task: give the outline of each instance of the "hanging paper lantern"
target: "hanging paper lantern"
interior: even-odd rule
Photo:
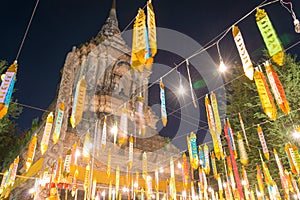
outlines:
[[[299,175],[300,169],[299,171],[299,167],[295,154],[295,152],[297,148],[296,146],[291,144],[292,143],[289,143],[285,145],[285,151],[288,158],[289,163],[291,170],[295,175]]]
[[[164,85],[162,81],[162,78],[160,81],[160,92],[161,108],[161,115],[162,121],[164,128],[167,124],[167,114],[166,109],[165,94]]]
[[[85,162],[88,163],[90,160],[90,155],[91,145],[90,138],[90,134],[89,130],[88,130],[85,135],[83,147],[83,157]]]
[[[102,131],[102,135],[101,142],[102,150],[104,150],[106,146],[107,131],[107,118],[108,117],[104,116],[103,125]]]
[[[115,191],[116,194],[117,199],[118,197],[119,191],[120,177],[120,170],[119,166],[117,166],[116,173],[116,182],[115,186],[116,192]]]
[[[13,167],[11,173],[10,177],[10,181],[9,181],[11,186],[13,186],[15,181],[18,167],[19,161],[19,156],[16,156],[18,157],[14,159]]]
[[[272,66],[270,62],[266,61],[265,64],[267,76],[273,93],[278,106],[285,114],[288,114],[290,112],[290,108],[287,100],[286,97],[283,87],[277,74]]]
[[[118,140],[119,146],[121,146],[126,143],[128,135],[128,123],[127,110],[125,106],[124,108],[123,106],[121,115],[120,120],[120,134],[118,136]]]
[[[242,117],[240,113],[239,114],[239,119],[243,133],[244,138],[246,142],[246,144],[248,148],[249,151],[251,151],[247,137],[244,125]]]
[[[219,140],[220,135],[218,134],[217,133],[215,122],[211,105],[209,100],[208,95],[206,95],[205,100],[206,111],[208,124],[210,133],[211,133],[212,139],[213,141],[214,151],[218,160],[222,157],[222,153]]]
[[[256,11],[256,22],[260,31],[270,56],[271,56],[273,61],[281,67],[284,63],[284,52],[280,41],[267,14],[264,10],[265,9],[259,9],[259,7]]]
[[[242,136],[238,133],[237,136],[237,141],[239,149],[240,161],[243,165],[247,165],[248,163],[248,157],[245,147]]]
[[[41,154],[43,155],[47,150],[49,142],[49,140],[52,128],[53,122],[53,114],[54,113],[50,112],[47,117],[46,122],[46,123],[42,139],[41,144]]]
[[[147,155],[145,151],[142,156],[142,166],[143,174],[142,175],[145,180],[146,178],[148,173],[147,172]]]
[[[190,142],[191,146],[192,156],[193,157],[191,165],[193,169],[197,169],[199,165],[198,152],[197,146],[197,142],[196,139],[197,141],[196,135],[192,132],[190,135]]]
[[[110,177],[110,173],[111,169],[110,171],[111,165],[111,150],[109,150],[108,153],[107,169],[106,173],[107,171],[107,176]]]
[[[85,100],[86,90],[87,85],[86,83],[85,76],[83,76],[77,84],[75,92],[74,100],[73,101],[72,113],[71,115],[70,122],[73,128],[74,128],[81,122],[83,113]]]
[[[258,134],[262,147],[264,155],[267,160],[269,160],[269,152],[266,141],[265,140],[263,132],[261,127],[259,126],[261,125],[258,125],[257,130]]]
[[[64,103],[62,102],[59,107],[57,114],[57,117],[55,123],[55,127],[53,135],[53,143],[56,144],[58,142],[60,135],[61,128],[63,119],[64,111]]]
[[[37,142],[37,135],[35,134],[31,140],[29,144],[27,155],[27,156],[25,164],[25,171],[27,172],[32,164],[32,163],[34,159],[35,153]]]
[[[254,74],[254,78],[256,85],[257,89],[264,112],[271,120],[275,120],[276,119],[276,115],[277,113],[273,98],[271,94],[263,72],[259,71],[260,70],[255,70]]]
[[[242,63],[245,74],[250,80],[253,80],[253,76],[254,70],[250,57],[247,50],[241,33],[238,27],[236,26],[232,26],[232,32],[236,46],[238,50]]]
[[[14,62],[7,70],[4,76],[4,79],[1,84],[0,89],[0,119],[1,119],[7,114],[8,108],[10,104],[12,94],[16,80],[17,67],[18,67],[17,61],[14,61]]]

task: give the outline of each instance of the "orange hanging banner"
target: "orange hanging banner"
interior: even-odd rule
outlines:
[[[50,112],[47,117],[46,122],[46,123],[43,135],[41,142],[41,153],[42,155],[46,152],[48,148],[49,140],[53,124],[53,114],[54,113]]]
[[[257,130],[260,142],[261,142],[263,152],[266,159],[269,160],[269,152],[266,141],[265,142],[265,138],[261,127],[260,126],[259,124],[257,127]]]
[[[272,121],[276,120],[277,111],[270,91],[264,75],[261,71],[256,69],[254,73],[254,78],[256,85],[257,89],[264,112]]]
[[[27,155],[26,161],[25,164],[25,171],[27,172],[32,164],[34,159],[35,153],[37,142],[37,135],[35,134],[31,140],[29,144]]]
[[[285,114],[288,114],[290,112],[290,108],[282,85],[277,74],[272,66],[270,62],[266,61],[265,64],[266,71],[269,82],[271,86],[271,88],[278,106]]]

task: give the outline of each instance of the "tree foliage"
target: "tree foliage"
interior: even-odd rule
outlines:
[[[238,113],[241,113],[244,122],[249,143],[251,147],[251,152],[248,151],[249,163],[245,168],[246,168],[250,182],[252,186],[256,183],[256,165],[261,166],[261,160],[259,154],[261,151],[262,157],[268,166],[271,175],[278,185],[279,188],[281,188],[278,168],[275,159],[273,152],[274,147],[276,149],[280,158],[286,169],[290,170],[284,149],[285,144],[291,141],[297,144],[298,142],[294,140],[291,134],[299,122],[300,117],[299,113],[300,107],[299,95],[300,87],[300,63],[296,61],[296,56],[285,55],[285,65],[280,67],[273,65],[273,66],[279,77],[284,88],[287,99],[291,108],[290,114],[286,115],[281,111],[277,105],[277,119],[274,121],[270,121],[263,111],[256,87],[255,82],[248,79],[244,74],[242,66],[236,64],[232,66],[230,74],[226,74],[226,79],[231,80],[235,80],[226,85],[226,97],[227,101],[226,110],[226,114],[230,121],[231,125],[235,132],[235,139],[238,132],[242,133],[238,115]],[[259,123],[262,128],[270,154],[270,159],[268,160],[263,156],[262,149],[257,131],[257,126]],[[266,76],[264,67],[262,66],[265,76]],[[241,166],[239,162],[239,170]]]

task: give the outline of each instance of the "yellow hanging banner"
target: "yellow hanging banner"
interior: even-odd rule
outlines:
[[[115,176],[116,184],[115,182],[115,187],[116,193],[115,191],[116,195],[116,199],[118,199],[119,193],[120,179],[120,169],[118,165],[117,167]]]
[[[107,116],[104,116],[103,125],[102,130],[101,143],[102,150],[105,150],[107,137]]]
[[[77,84],[74,98],[73,103],[71,118],[70,117],[70,122],[73,128],[77,126],[81,121],[84,108],[85,99],[86,91],[87,84],[86,83],[85,76],[83,76]]]
[[[258,125],[257,130],[260,142],[261,142],[263,152],[266,159],[269,160],[269,152],[266,141],[265,142],[265,138],[261,127],[259,126],[261,125]]]
[[[254,68],[247,50],[241,33],[238,27],[237,26],[233,26],[232,28],[232,32],[236,46],[238,50],[242,63],[245,75],[251,80],[253,80]]]
[[[85,135],[83,147],[83,156],[84,162],[88,163],[90,160],[90,153],[91,145],[90,138],[90,134],[89,130],[88,130]]]
[[[150,0],[149,2],[148,0],[147,5],[147,19],[148,33],[149,43],[151,51],[151,57],[154,57],[156,55],[157,51],[156,31],[155,13],[154,12],[153,6]]]
[[[264,9],[259,9],[259,7],[256,11],[256,22],[257,24],[264,41],[267,48],[270,56],[271,56],[273,61],[281,67],[284,63],[284,53],[281,42],[278,37],[274,28],[267,14]]]
[[[264,186],[263,177],[260,169],[258,165],[256,166],[257,174],[256,176],[257,180],[258,186],[261,196],[264,196]]]
[[[126,107],[123,107],[122,110],[120,120],[120,127],[118,137],[118,142],[119,146],[121,146],[127,143],[128,131],[128,122],[127,111]]]
[[[248,157],[245,147],[243,139],[241,135],[240,134],[239,132],[237,135],[237,141],[239,149],[240,161],[243,165],[247,165],[248,163]]]
[[[271,86],[271,88],[278,106],[285,114],[288,114],[290,112],[290,108],[285,94],[284,89],[278,76],[271,64],[269,61],[265,62],[265,66],[268,79]]]
[[[273,98],[270,91],[264,75],[263,72],[259,71],[260,70],[255,70],[254,74],[254,78],[256,85],[257,89],[264,112],[272,121],[276,120],[276,117],[277,113]]]
[[[47,117],[46,122],[46,123],[43,135],[41,142],[41,153],[42,155],[46,152],[48,148],[49,140],[53,124],[53,114],[54,113],[50,112]]]
[[[108,153],[107,169],[107,172],[106,170],[108,178],[110,177],[110,173],[111,169],[110,171],[111,165],[111,150],[109,150]]]
[[[297,148],[296,146],[291,144],[292,143],[289,143],[285,145],[285,151],[288,158],[289,163],[291,170],[294,173],[292,174],[299,175],[300,173],[300,168],[299,170],[300,165],[299,167],[295,154],[295,150],[296,152]]]
[[[146,180],[147,174],[148,176],[147,167],[147,155],[145,151],[142,156],[142,171],[143,169],[142,173],[142,177]]]
[[[27,156],[25,164],[25,171],[27,172],[32,164],[32,163],[34,159],[35,153],[37,142],[37,135],[35,134],[31,140],[29,144],[27,155]]]

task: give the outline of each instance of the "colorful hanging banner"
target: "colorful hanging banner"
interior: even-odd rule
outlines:
[[[240,161],[243,165],[247,165],[248,163],[248,155],[246,151],[243,139],[241,135],[240,134],[239,132],[237,135],[237,141],[239,149]]]
[[[239,115],[239,119],[241,126],[244,138],[246,142],[246,144],[248,148],[249,151],[251,151],[247,137],[244,125],[242,117],[240,113],[237,115]]]
[[[210,164],[209,159],[210,161],[209,156],[209,149],[207,144],[205,143],[203,147],[204,156],[205,160],[205,164],[204,169],[205,173],[208,174],[210,173]]]
[[[254,78],[256,85],[257,89],[264,112],[272,121],[276,120],[276,115],[277,113],[273,98],[270,91],[264,75],[260,70],[256,69],[254,73]]]
[[[263,196],[264,198],[264,187],[263,176],[260,169],[258,165],[256,167],[257,173],[256,177],[257,179],[258,187],[262,198]]]
[[[215,93],[213,91],[210,95],[211,104],[213,112],[215,124],[217,134],[221,135],[222,131],[221,121],[220,118],[218,109],[218,105]]]
[[[185,153],[183,153],[182,158],[183,161],[182,166],[183,178],[184,188],[187,189],[187,187],[189,179],[189,169],[187,158]]]
[[[128,129],[128,123],[127,110],[125,106],[124,108],[123,106],[121,115],[120,120],[120,131],[118,135],[118,142],[119,146],[121,146],[125,144],[126,143],[127,145]]]
[[[192,157],[192,161],[191,165],[193,169],[197,169],[199,165],[198,153],[197,144],[197,140],[196,142],[197,138],[196,135],[192,132],[190,135],[190,141]]]
[[[31,140],[29,144],[28,149],[27,156],[25,164],[25,171],[27,172],[32,164],[34,159],[35,153],[37,142],[37,135],[35,134]]]
[[[59,107],[57,114],[57,118],[56,118],[54,131],[53,136],[53,143],[56,144],[58,142],[60,135],[61,128],[63,119],[64,111],[64,103],[62,102]]]
[[[146,180],[147,174],[148,176],[147,169],[147,155],[145,151],[142,156],[142,168],[143,172],[142,175],[145,180]]]
[[[89,130],[88,130],[85,135],[83,147],[83,158],[86,163],[88,163],[90,160],[90,153],[91,147],[90,134]]]
[[[257,8],[256,13],[256,22],[257,24],[264,41],[267,48],[270,56],[271,56],[273,61],[281,67],[284,63],[284,53],[282,45],[270,20],[266,12],[262,9]]]
[[[214,152],[211,152],[210,156],[211,160],[211,164],[213,173],[215,179],[217,180],[218,173],[216,163]]]
[[[187,140],[186,138],[188,150],[190,162],[190,164],[192,167],[193,159],[192,149],[191,145],[190,138],[191,137],[187,136]]]
[[[77,166],[78,162],[77,164],[78,158],[78,152],[79,150],[77,148],[77,143],[76,141],[73,145],[72,149],[71,164],[72,165],[73,165]]]
[[[262,162],[262,166],[264,178],[267,185],[273,185],[274,183],[274,182],[271,176],[268,168],[265,162],[263,160]]]
[[[172,200],[174,200],[172,199],[176,200],[176,190],[175,177],[175,173],[174,164],[173,157],[171,157],[170,160],[170,184],[169,182],[170,186],[169,184],[170,188],[170,195]]]
[[[132,135],[130,135],[129,142],[129,164],[130,168],[131,168],[133,161],[133,152],[134,154],[133,149],[133,139]]]
[[[105,115],[104,117],[102,131],[101,146],[103,151],[105,149],[106,145],[107,131],[107,118]]]
[[[274,155],[279,171],[279,172],[281,183],[282,188],[284,192],[284,195],[285,199],[288,199],[289,195],[289,185],[288,180],[285,173],[284,174],[284,169],[279,157],[277,153],[276,149],[274,149]]]
[[[163,126],[166,127],[167,123],[167,114],[166,109],[165,94],[164,85],[162,81],[162,78],[160,81],[160,92],[161,108],[161,115]]]
[[[222,157],[222,152],[220,148],[223,148],[221,147],[220,146],[218,137],[218,135],[220,139],[220,135],[216,133],[216,127],[214,118],[212,109],[208,95],[206,95],[205,100],[206,111],[208,124],[210,133],[212,137],[215,154],[218,160]]]
[[[60,156],[55,164],[54,173],[53,178],[54,176],[53,182],[56,184],[60,183],[61,179],[61,174],[63,165],[62,160],[62,159]]]
[[[90,167],[89,163],[86,167],[84,179],[83,189],[84,187],[85,196],[85,198],[89,190],[90,186]]]
[[[263,152],[266,159],[269,160],[269,152],[266,141],[265,140],[263,132],[261,127],[259,126],[261,125],[258,125],[257,130],[258,134],[262,147]]]
[[[14,185],[16,177],[18,165],[19,163],[19,156],[16,156],[18,157],[14,159],[13,166],[10,176],[9,184],[12,186]]]
[[[236,160],[237,156],[237,152],[235,143],[233,129],[232,131],[231,126],[229,120],[230,119],[226,119],[226,129],[225,131],[225,126],[224,129],[225,132],[226,130],[228,134],[229,141],[228,145],[230,145],[232,152],[233,150],[233,155]]]
[[[141,97],[141,93],[137,99],[137,115],[139,127],[138,129],[139,131],[139,135],[144,135],[146,130],[145,129],[145,124],[144,107],[144,100],[142,96]]]
[[[252,64],[251,59],[246,48],[242,35],[238,27],[236,26],[232,26],[232,32],[236,46],[238,50],[242,63],[245,75],[251,80],[253,80],[254,69]]]
[[[49,140],[53,124],[53,114],[54,113],[50,112],[47,117],[46,122],[46,123],[43,135],[41,142],[41,153],[42,155],[46,152],[48,148]]]
[[[299,175],[300,171],[299,169],[299,165],[296,158],[295,153],[295,152],[297,149],[298,148],[294,145],[290,143],[287,143],[285,146],[285,151],[288,158],[289,163],[291,170],[295,175]]]
[[[270,62],[266,61],[265,64],[266,71],[269,82],[271,86],[272,91],[278,106],[285,114],[288,114],[290,112],[290,108],[285,94],[284,89],[277,74],[272,66]]]
[[[244,166],[242,166],[242,179],[244,183],[243,185],[244,189],[245,198],[249,200],[250,198],[250,194],[249,187],[250,187],[248,178],[246,170]]]
[[[157,51],[157,47],[156,32],[156,28],[155,15],[152,3],[150,2],[152,1],[148,1],[147,4],[147,18],[148,36],[151,53],[151,57],[154,57],[156,55]]]
[[[116,177],[115,181],[116,179],[115,191],[116,195],[116,199],[119,199],[118,196],[119,196],[119,192],[120,180],[120,169],[118,165],[117,167],[115,177]]]
[[[146,62],[146,56],[148,49],[147,33],[146,22],[146,16],[143,9],[139,9],[138,13],[135,19],[133,30],[132,48],[131,61],[131,68],[140,72],[144,71],[143,70],[143,66]]]
[[[7,114],[8,108],[10,104],[11,98],[16,80],[17,67],[18,67],[17,61],[14,61],[14,62],[7,70],[4,76],[4,79],[1,84],[0,89],[0,119],[1,119]]]
[[[70,172],[71,158],[72,154],[72,150],[70,148],[67,152],[64,162],[64,165],[63,170],[64,176],[68,176]]]
[[[108,153],[107,169],[107,172],[106,170],[108,178],[110,177],[110,175],[111,169],[110,171],[111,167],[111,150],[109,150]]]

